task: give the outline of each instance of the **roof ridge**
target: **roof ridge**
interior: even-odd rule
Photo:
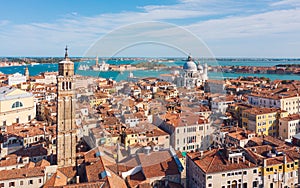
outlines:
[[[207,172],[210,168],[215,159],[218,152],[216,152],[208,167],[207,170]]]

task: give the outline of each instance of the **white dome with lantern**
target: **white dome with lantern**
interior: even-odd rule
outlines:
[[[184,65],[183,66],[184,71],[185,70],[192,71],[197,71],[197,66],[195,62],[193,61],[191,56],[188,56],[188,58]]]
[[[184,63],[183,68],[180,75],[177,76],[175,80],[176,85],[180,87],[184,87],[189,88],[198,87],[204,84],[204,82],[208,79],[207,72],[207,68],[208,70],[207,64],[204,64],[204,66],[199,63],[195,63],[190,55],[188,58],[186,62]]]

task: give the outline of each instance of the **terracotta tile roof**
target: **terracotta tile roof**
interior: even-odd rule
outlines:
[[[127,177],[126,176],[126,180],[130,187],[134,187],[138,186],[138,185],[143,183],[146,182],[146,178],[143,173],[142,171],[139,172],[133,175],[131,175]]]
[[[138,162],[136,157],[128,157],[124,159],[125,160],[120,161],[118,167],[119,171],[124,172],[125,172],[139,165],[139,162]]]
[[[76,167],[72,166],[68,166],[70,167],[66,167],[58,168],[57,170],[64,174],[68,179],[71,179],[75,177],[76,175]]]
[[[142,166],[143,172],[146,178],[149,178],[161,176],[174,175],[180,174],[178,167],[174,159],[170,154],[169,151],[161,151],[159,152],[152,152],[149,154],[140,153],[138,156],[139,161]]]
[[[265,114],[274,113],[279,111],[279,109],[275,108],[266,108],[256,107],[252,107],[254,108],[244,110],[245,113],[253,114],[254,115],[258,115]]]
[[[111,175],[107,176],[109,186],[113,188],[113,187],[120,188],[126,188],[127,186],[124,179],[123,179],[115,173],[107,168],[104,169],[108,172],[109,172],[109,174]]]
[[[68,181],[68,177],[64,175],[61,171],[57,170],[56,173],[53,174],[50,179],[48,179],[45,183],[43,187],[47,188],[60,187],[64,187],[62,186],[67,185]]]
[[[135,127],[130,128],[126,129],[126,133],[127,135],[132,134],[145,134],[146,137],[152,137],[161,136],[165,136],[169,134],[158,128],[154,125],[150,123],[144,122],[146,123],[141,123],[139,124]]]
[[[286,117],[280,118],[280,120],[285,121],[289,121],[300,120],[300,114],[292,114],[294,115],[290,115]]]
[[[266,160],[266,165],[269,166],[281,164],[283,164],[284,160],[283,161],[284,157],[285,156],[280,156],[276,157],[264,159]],[[292,160],[290,160],[287,156],[287,160],[288,162],[292,162]]]
[[[277,88],[279,89],[269,90],[263,90],[259,92],[254,92],[249,95],[250,96],[258,97],[263,98],[273,99],[277,100],[279,99],[288,98],[297,97],[299,94],[297,90],[291,90],[285,91],[288,89],[281,88]]]
[[[99,181],[97,182],[89,182],[85,183],[73,184],[62,186],[60,187],[67,188],[94,188],[107,187],[105,186],[107,183],[103,181]]]
[[[23,168],[19,169],[5,170],[0,171],[1,176],[0,177],[0,181],[5,180],[15,179],[19,179],[33,177],[39,177],[39,176],[43,177],[45,174],[45,168],[43,167],[37,167],[33,168]]]
[[[238,129],[234,130],[234,128],[232,131],[232,128],[229,132],[228,134],[227,132],[227,136],[234,138],[238,140],[243,140],[248,139],[248,135],[251,134],[255,134],[255,133],[249,130]]]
[[[183,112],[181,113],[176,114],[166,113],[163,118],[164,120],[165,118],[166,123],[170,125],[175,127],[184,126],[189,126],[198,124],[202,124],[206,122],[205,121],[199,118],[201,117],[197,114],[194,114],[190,112]]]
[[[54,187],[57,174],[58,173],[55,173],[50,177],[51,178],[47,180],[43,186],[45,188],[47,188]]]
[[[13,154],[9,154],[11,155],[8,155],[3,159],[0,160],[0,167],[9,166],[10,166],[18,164],[18,159],[17,155]]]
[[[50,166],[50,164],[47,160],[43,159],[39,161],[35,164],[36,167],[40,166],[41,167]]]
[[[36,145],[26,148],[23,147],[23,148],[13,153],[19,156],[25,157],[29,157],[46,156],[47,154],[47,149],[41,144],[37,144],[39,145]]]
[[[105,171],[104,166],[102,162],[102,160],[99,160],[91,164],[86,166],[85,168],[86,170],[86,174],[88,182],[94,182],[98,181],[102,179],[100,175],[100,173]],[[104,179],[106,179],[105,177]]]
[[[241,159],[238,164],[237,162],[232,163],[226,158],[225,151],[224,149],[213,149],[213,150],[205,152],[201,158],[199,152],[189,153],[187,155],[194,163],[206,173],[214,173],[219,172],[236,170],[240,169],[251,168],[255,167],[255,164],[247,160],[246,159],[244,163]]]
[[[37,122],[36,121],[35,126],[32,126],[24,124],[14,124],[10,126],[7,127],[7,134],[9,134],[17,136],[24,138],[28,136],[31,137],[39,135],[44,135],[43,127],[43,123],[45,122]]]

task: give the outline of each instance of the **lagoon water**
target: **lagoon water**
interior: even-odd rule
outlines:
[[[235,78],[242,76],[246,76],[267,77],[273,80],[277,79],[286,80],[300,80],[300,75],[296,75],[292,74],[288,75],[266,74],[257,74],[235,73],[229,73],[209,72],[208,75],[210,79],[214,79]],[[91,65],[95,64],[95,61],[91,61],[87,62],[75,62],[75,73],[86,76],[102,77],[107,78],[111,78],[117,81],[126,80],[129,74],[129,71],[120,72],[114,71],[102,72],[89,70],[83,71],[85,70],[78,70],[78,66],[81,64],[86,64]],[[217,62],[208,62],[209,65],[214,66],[266,66],[274,66],[280,64],[300,64],[300,61],[219,61]],[[47,72],[57,71],[58,67],[58,64],[39,64],[37,65],[30,65],[28,66],[31,77],[32,76],[40,74],[42,72]],[[152,70],[138,70],[133,72],[134,76],[141,77],[157,77],[161,74],[168,73],[170,72],[166,70],[158,70],[160,71]],[[13,66],[9,67],[0,67],[0,72],[7,74],[12,74],[18,72],[23,74],[25,66]],[[134,64],[142,61],[114,61],[110,60],[106,63],[113,64]],[[184,61],[179,61],[177,62],[171,62],[173,63],[166,62],[162,63],[168,66],[182,66],[184,63]]]

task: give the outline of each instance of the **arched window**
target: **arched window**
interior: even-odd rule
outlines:
[[[65,82],[62,82],[62,88],[64,91],[65,87]]]
[[[73,83],[69,82],[69,89],[73,89],[72,88],[71,84]]]
[[[16,108],[23,107],[23,103],[19,101],[18,101],[14,103],[13,102],[12,108]]]

